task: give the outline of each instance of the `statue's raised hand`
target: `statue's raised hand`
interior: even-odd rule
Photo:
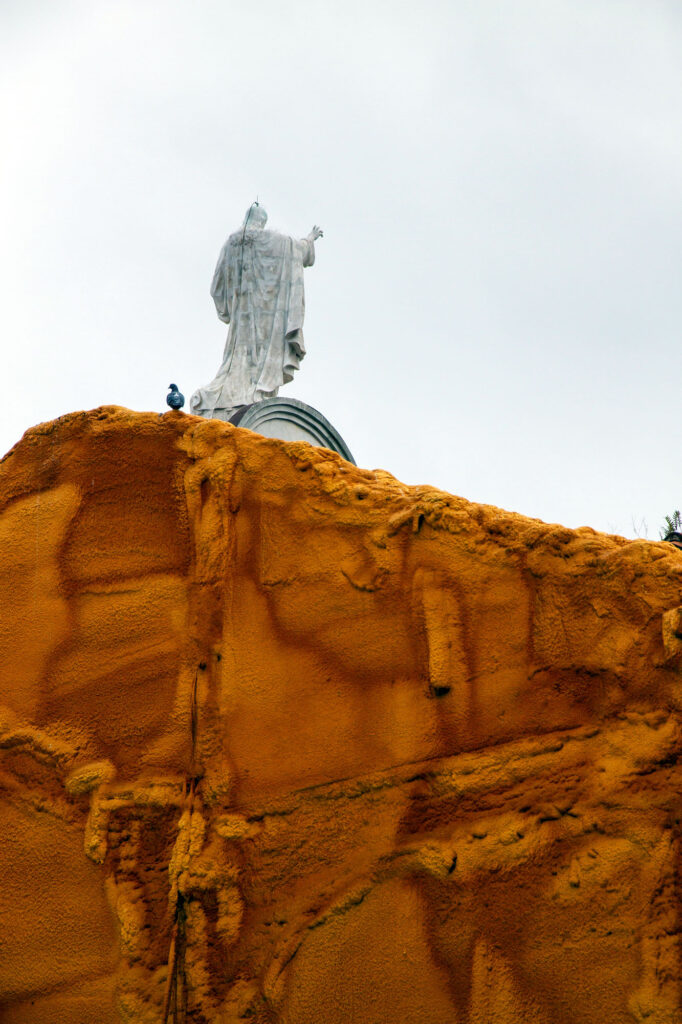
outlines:
[[[308,237],[312,242],[319,238],[323,237],[323,233],[322,229],[318,226],[314,225]]]

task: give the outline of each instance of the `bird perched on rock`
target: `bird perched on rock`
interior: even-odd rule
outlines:
[[[185,400],[184,395],[179,391],[177,385],[172,382],[169,386],[169,393],[166,397],[167,404],[173,409],[178,410],[184,407]]]

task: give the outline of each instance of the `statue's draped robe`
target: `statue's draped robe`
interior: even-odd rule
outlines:
[[[211,288],[219,319],[230,325],[222,363],[214,380],[191,396],[191,409],[196,414],[226,418],[239,406],[250,404],[275,395],[282,384],[291,381],[305,353],[302,330],[304,315],[304,293],[303,268],[314,263],[314,245],[309,239],[297,240],[273,231],[248,227],[231,234],[220,253]]]

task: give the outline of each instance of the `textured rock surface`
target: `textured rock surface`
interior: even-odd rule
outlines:
[[[680,1000],[681,554],[673,547],[551,526],[353,467],[320,449],[268,440],[214,421],[104,409],[63,418],[30,431],[0,466],[0,748],[0,1016],[4,1024],[160,1022],[167,1002],[170,1020],[299,1024],[672,1024],[681,1020]]]

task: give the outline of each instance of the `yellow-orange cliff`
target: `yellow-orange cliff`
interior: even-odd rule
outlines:
[[[670,546],[563,529],[353,467],[331,453],[175,413],[158,416],[110,407],[36,427],[6,456],[0,468],[0,1016],[3,1024],[157,1024],[164,1019],[229,1024],[622,1024],[680,1024],[681,766],[682,554]]]

